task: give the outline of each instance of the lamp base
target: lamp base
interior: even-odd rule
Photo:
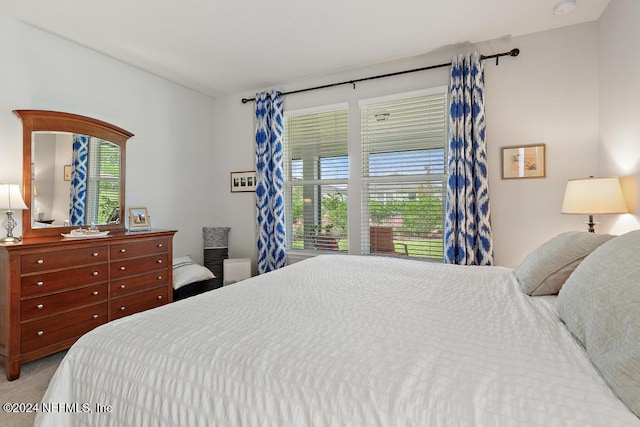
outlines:
[[[20,237],[8,236],[7,237],[0,239],[0,243],[17,243],[21,241],[22,240]]]
[[[588,225],[588,232],[593,233],[595,233],[595,228],[594,228],[596,224],[599,224],[599,222],[594,222],[594,220],[593,215],[589,215],[589,217],[588,222],[586,222],[584,223]]]
[[[10,210],[6,211],[7,219],[1,223],[2,225],[7,231],[6,237],[0,240],[0,243],[17,243],[22,239],[18,237],[14,237],[12,232],[17,224],[13,217],[13,211],[9,209]]]

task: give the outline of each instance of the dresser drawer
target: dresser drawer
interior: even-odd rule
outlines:
[[[111,280],[115,279],[138,274],[167,269],[168,261],[168,254],[164,253],[135,259],[116,261],[111,263],[110,268]]]
[[[22,255],[21,260],[21,270],[23,274],[60,269],[90,264],[107,262],[108,258],[108,246],[95,246],[77,249],[63,250]]]
[[[111,260],[116,260],[160,253],[165,253],[168,251],[169,243],[169,238],[162,238],[160,239],[154,239],[116,244],[112,245],[110,249]]]
[[[127,277],[111,282],[110,289],[110,294],[111,298],[119,297],[138,292],[147,289],[155,288],[162,285],[168,285],[168,271],[165,269],[161,271],[156,271],[136,276]]]
[[[79,287],[108,281],[108,271],[107,264],[103,264],[94,266],[71,269],[63,271],[51,273],[44,273],[21,277],[21,294],[22,298],[46,294],[68,290]]]
[[[107,319],[108,303],[105,302],[91,306],[88,306],[57,315],[37,320],[25,322],[21,326],[22,346],[21,350],[24,353],[34,350],[69,339],[78,337],[100,325],[106,323]]]
[[[110,320],[112,320],[138,312],[146,310],[160,306],[168,302],[168,287],[166,286],[142,292],[132,295],[111,300],[110,311]]]
[[[73,309],[80,306],[96,304],[107,300],[107,283],[100,284],[78,289],[58,293],[46,296],[27,299],[23,300],[21,306],[21,320],[24,321],[51,315]]]

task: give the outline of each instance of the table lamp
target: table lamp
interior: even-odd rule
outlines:
[[[13,243],[18,242],[22,239],[13,236],[12,230],[17,224],[13,217],[13,210],[19,210],[28,209],[23,199],[18,184],[0,184],[0,210],[6,210],[7,219],[1,225],[7,230],[7,234],[5,238],[0,239],[0,243]]]
[[[588,231],[593,233],[595,224],[593,216],[599,214],[613,214],[628,213],[628,209],[625,201],[619,181],[618,177],[604,177],[598,178],[590,177],[586,178],[569,180],[567,184],[563,201],[561,212],[565,214],[579,214],[588,215]]]

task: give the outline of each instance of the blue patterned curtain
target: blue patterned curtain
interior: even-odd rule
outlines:
[[[479,53],[455,57],[452,62],[450,97],[450,117],[447,190],[445,222],[444,262],[465,265],[493,265],[493,246],[490,217],[485,130],[484,91],[484,68]]]
[[[286,265],[285,231],[285,224],[283,192],[283,147],[282,143],[283,127],[283,97],[280,92],[274,91],[270,93],[263,92],[256,95],[256,199],[258,234],[257,246],[258,250],[258,273],[261,274],[277,269]]]
[[[85,206],[87,186],[88,137],[85,135],[73,134],[73,148],[72,161],[71,184],[70,194],[71,198],[69,221],[71,226],[80,226],[85,225]]]

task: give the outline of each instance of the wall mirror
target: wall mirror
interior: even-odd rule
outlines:
[[[126,141],[134,134],[110,124],[96,119],[74,114],[42,110],[14,110],[15,114],[23,121],[23,195],[29,210],[23,210],[23,237],[52,236],[94,224],[102,230],[124,231],[125,175]]]

